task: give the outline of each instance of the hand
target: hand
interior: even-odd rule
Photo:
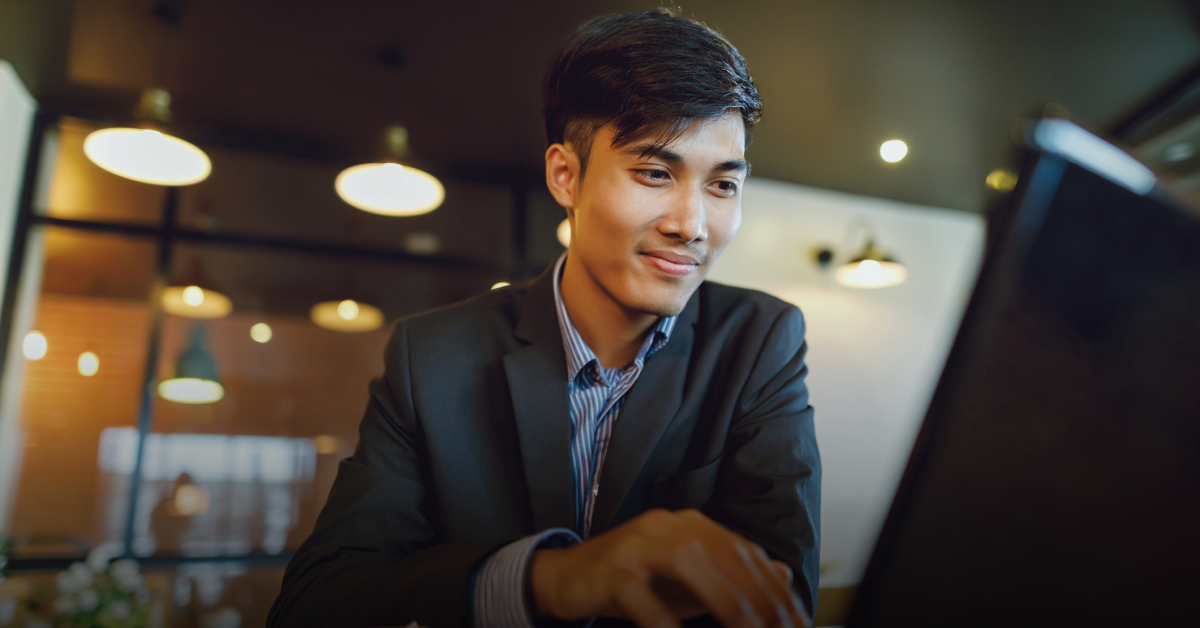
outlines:
[[[680,628],[679,620],[709,612],[726,628],[807,628],[811,625],[802,605],[790,587],[792,573],[782,562],[771,561],[761,547],[718,525],[696,510],[673,512],[653,510],[585,543],[566,549],[540,550],[534,554],[530,577],[539,615],[571,620],[601,615],[630,619],[643,628]]]

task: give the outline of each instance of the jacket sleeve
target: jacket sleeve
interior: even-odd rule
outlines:
[[[716,492],[702,509],[709,517],[761,545],[772,558],[790,565],[795,575],[794,588],[810,613],[814,613],[819,569],[820,480],[821,467],[806,383],[804,323],[800,310],[790,306],[772,322],[740,395],[723,452]]]
[[[431,628],[464,627],[467,613],[467,581],[476,563],[504,543],[449,543],[439,536],[435,507],[429,489],[423,433],[414,411],[410,385],[407,330],[398,324],[386,346],[384,374],[371,383],[369,403],[360,426],[360,440],[353,457],[342,461],[328,500],[318,518],[313,532],[296,553],[285,572],[282,589],[270,612],[268,627],[307,627],[402,626],[414,621]]]

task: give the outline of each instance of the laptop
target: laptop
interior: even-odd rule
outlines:
[[[987,249],[982,271],[845,625],[851,628],[886,626],[1200,626],[1200,312],[1200,213],[1132,157],[1067,120],[1049,118],[1029,122],[1018,185],[1005,205],[990,215]]]

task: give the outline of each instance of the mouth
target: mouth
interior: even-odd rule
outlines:
[[[642,259],[654,268],[668,275],[675,277],[682,277],[697,271],[700,262],[689,256],[663,250],[654,250],[639,253]]]

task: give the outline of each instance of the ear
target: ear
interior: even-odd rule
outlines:
[[[579,188],[580,161],[576,153],[569,147],[560,143],[555,143],[548,148],[545,154],[546,172],[546,181],[549,190],[559,204],[567,210],[569,216],[573,217],[573,213],[578,200]]]

